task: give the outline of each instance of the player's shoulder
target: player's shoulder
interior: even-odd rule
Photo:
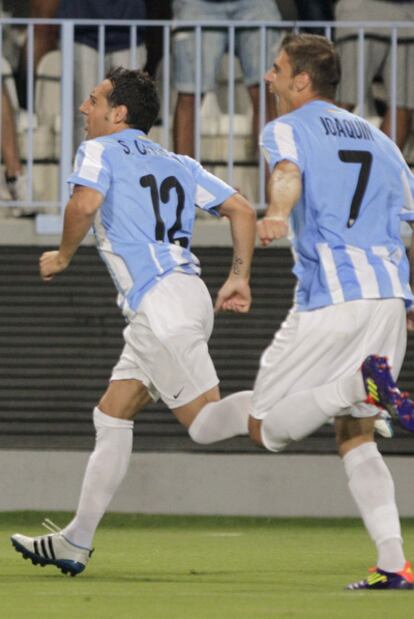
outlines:
[[[280,141],[287,141],[294,143],[298,142],[301,132],[299,128],[300,124],[293,112],[278,117],[266,124],[263,129],[260,142],[262,146],[269,149],[275,148]]]
[[[263,133],[264,136],[272,136],[279,129],[277,128],[288,126],[294,131],[296,127],[302,123],[302,119],[300,113],[299,115],[299,110],[294,110],[294,111],[281,115],[270,121],[264,126]]]
[[[115,133],[110,135],[100,136],[87,141],[98,145],[102,149],[106,151],[119,150],[119,138]]]
[[[115,140],[111,139],[112,136],[102,136],[98,137],[85,140],[80,144],[78,151],[89,155],[102,156],[104,152],[110,152],[116,147],[117,143]]]
[[[184,155],[180,154],[170,151],[169,154],[172,159],[183,169],[184,169],[193,176],[197,174],[202,168],[201,164],[196,160],[188,155]]]
[[[314,121],[318,120],[324,114],[336,114],[341,111],[334,103],[327,101],[317,99],[308,102],[294,110],[281,116],[276,120],[286,125],[290,125],[293,129],[297,129],[298,132],[303,130],[312,131],[314,126]]]
[[[281,124],[289,124],[293,126],[297,121],[297,117],[295,116],[295,112],[289,112],[291,113],[284,114],[275,118],[267,123],[264,128],[264,131],[269,131],[269,132],[273,131],[275,127]]]

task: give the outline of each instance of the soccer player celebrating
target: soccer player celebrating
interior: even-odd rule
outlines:
[[[127,470],[132,448],[134,416],[149,402],[160,397],[188,430],[193,440],[205,444],[248,432],[247,424],[251,391],[220,399],[218,380],[207,346],[213,326],[213,308],[210,296],[200,276],[199,262],[190,249],[196,206],[212,214],[229,217],[234,247],[233,263],[228,277],[217,295],[216,310],[248,313],[251,301],[249,278],[255,239],[255,214],[249,203],[236,191],[206,171],[193,159],[171,153],[146,137],[159,112],[159,99],[153,82],[140,72],[120,68],[110,72],[79,108],[86,118],[87,139],[78,150],[74,171],[68,180],[74,187],[65,211],[63,234],[59,250],[45,252],[40,259],[40,276],[47,282],[66,269],[90,227],[94,226],[98,249],[118,290],[118,303],[129,324],[124,331],[125,346],[111,376],[110,384],[93,413],[97,444],[87,466],[76,516],[65,529],[34,538],[17,534],[12,537],[14,548],[35,564],[50,564],[73,575],[83,571],[89,559],[95,530]]]
[[[331,42],[322,36],[300,34],[286,36],[272,67],[265,76],[268,87],[277,97],[281,116],[266,126],[262,138],[262,145],[270,168],[269,205],[264,218],[256,224],[263,247],[291,232],[297,282],[294,307],[262,356],[253,394],[253,411],[249,421],[250,434],[255,442],[274,452],[280,452],[290,441],[302,439],[334,417],[338,448],[344,464],[350,490],[378,552],[377,568],[365,580],[349,585],[348,589],[412,589],[414,580],[410,565],[404,556],[399,519],[391,475],[374,441],[373,428],[378,405],[395,414],[407,430],[414,431],[414,405],[393,383],[401,368],[406,346],[406,310],[414,300],[409,283],[409,265],[400,235],[401,219],[414,226],[414,178],[394,143],[366,121],[334,105],[333,100],[340,75],[338,56]]]

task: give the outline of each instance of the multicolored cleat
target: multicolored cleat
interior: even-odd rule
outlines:
[[[64,574],[69,574],[75,576],[81,573],[85,568],[90,558],[93,551],[88,549],[77,546],[65,538],[58,527],[47,518],[43,524],[52,534],[35,537],[29,537],[18,534],[14,534],[11,538],[11,542],[17,552],[21,554],[24,559],[30,559],[33,565],[39,565],[43,567],[47,565],[52,565],[56,567]]]
[[[408,431],[414,432],[414,403],[409,397],[408,392],[401,392],[394,380],[393,380],[387,358],[375,355],[371,355],[366,358],[361,367],[361,370],[367,396],[366,402],[372,404],[382,407],[387,410],[390,414],[398,419],[401,426]]]
[[[346,590],[384,590],[389,589],[410,590],[414,590],[414,578],[411,564],[407,561],[403,569],[399,572],[389,572],[376,568],[370,571],[367,579],[352,583],[345,587]]]

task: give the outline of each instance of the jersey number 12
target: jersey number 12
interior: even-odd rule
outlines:
[[[143,188],[149,188],[150,192],[152,205],[154,212],[156,221],[155,232],[155,239],[158,241],[165,241],[165,224],[160,213],[160,200],[165,204],[169,203],[171,190],[175,189],[177,197],[176,218],[175,222],[171,228],[167,231],[168,239],[170,243],[178,244],[185,248],[188,247],[188,238],[174,238],[175,233],[180,230],[182,225],[181,219],[181,215],[185,205],[185,193],[181,184],[175,176],[169,176],[162,181],[158,189],[157,180],[154,175],[151,174],[141,177],[140,183]]]

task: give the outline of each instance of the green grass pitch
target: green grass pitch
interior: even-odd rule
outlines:
[[[188,517],[117,515],[106,516],[95,538],[95,553],[85,572],[76,578],[64,576],[55,568],[33,566],[14,551],[9,542],[11,533],[40,534],[43,528],[39,526],[44,514],[29,512],[0,514],[0,612],[3,619],[62,619],[76,617],[80,619],[369,619],[398,619],[413,616],[414,592],[349,592],[342,590],[345,583],[363,578],[369,565],[375,564],[375,552],[361,524],[357,520],[275,519],[219,517]],[[403,521],[406,553],[414,560],[414,519]],[[60,525],[66,523],[70,515],[63,513],[48,513],[49,517]]]

